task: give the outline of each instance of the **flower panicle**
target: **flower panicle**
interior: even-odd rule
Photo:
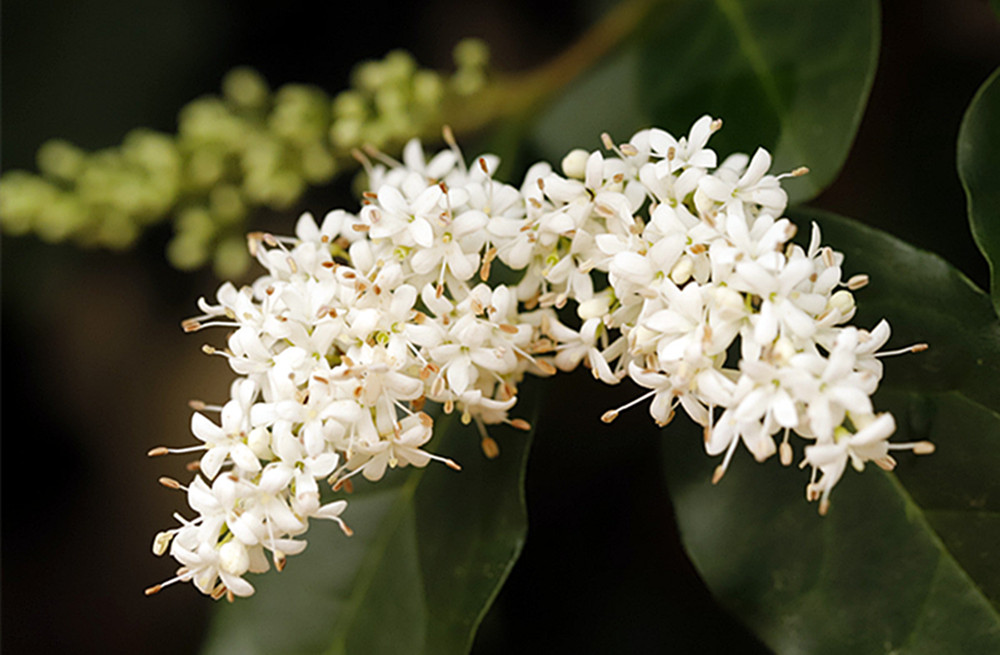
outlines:
[[[206,346],[205,352],[225,358],[237,376],[224,405],[192,404],[193,447],[151,449],[150,454],[200,453],[193,483],[167,485],[185,492],[197,517],[157,536],[153,552],[171,554],[181,565],[175,577],[153,589],[184,580],[217,599],[254,593],[244,574],[269,569],[267,552],[278,570],[303,547],[309,519],[331,519],[351,534],[341,518],[348,501],[321,502],[320,482],[348,491],[358,475],[374,483],[394,468],[440,463],[458,471],[460,463],[426,450],[434,431],[433,405],[477,427],[486,457],[502,454],[489,426],[531,427],[513,414],[524,374],[547,376],[583,365],[607,385],[628,379],[646,391],[632,401],[603,413],[607,424],[631,406],[645,403],[656,424],[667,425],[680,409],[703,428],[705,451],[722,458],[711,479],[719,483],[741,443],[760,462],[777,452],[783,465],[793,462],[792,434],[806,441],[802,464],[813,469],[806,494],[823,512],[846,464],[893,466],[889,450],[933,451],[930,443],[894,444],[887,441],[896,428],[891,415],[875,412],[870,399],[881,378],[888,322],[867,330],[849,324],[855,312],[854,292],[869,282],[863,274],[843,280],[843,255],[824,245],[814,223],[808,247],[792,243],[797,228],[782,215],[788,200],[781,181],[807,172],[773,175],[767,150],[719,159],[707,144],[722,122],[705,115],[680,139],[660,129],[643,130],[621,144],[603,134],[604,151],[573,150],[561,161],[561,173],[544,161],[531,167],[518,187],[493,178],[500,160],[486,153],[468,162],[446,129],[446,149],[428,157],[416,139],[405,145],[399,162],[373,149],[361,155],[370,182],[359,211],[333,210],[318,221],[310,214],[300,216],[292,236],[252,234],[248,250],[266,272],[249,286],[221,285],[214,300],[199,300],[200,315],[181,323],[186,332],[224,326],[230,331],[223,346]],[[521,275],[516,283],[495,283],[490,272],[498,263]]]

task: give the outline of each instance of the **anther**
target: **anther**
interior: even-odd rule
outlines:
[[[531,431],[531,424],[524,419],[516,418],[509,421],[509,425],[514,428],[519,430],[526,431]]]
[[[614,150],[614,143],[611,137],[607,132],[603,132],[600,136],[602,143],[606,149],[610,150]]]
[[[617,410],[609,410],[601,416],[601,420],[605,423],[610,423],[614,421],[618,417],[619,413]]]
[[[638,154],[638,150],[635,146],[630,143],[622,143],[619,147],[621,153],[628,156],[635,156]]]
[[[712,479],[711,481],[714,486],[722,479],[727,469],[721,464],[717,466],[713,473]]]
[[[152,586],[145,589],[144,591],[144,595],[149,596],[153,595],[160,592],[162,588],[162,584],[157,584]]]
[[[180,482],[174,479],[169,477],[163,476],[158,479],[158,482],[162,485],[170,489],[175,490],[180,490],[182,486]]]
[[[790,466],[793,460],[793,453],[792,448],[787,441],[783,441],[779,448],[779,455],[780,461],[783,466]]]
[[[500,324],[499,327],[503,332],[510,334],[518,334],[518,329],[516,326],[508,324]]]
[[[478,160],[478,162],[480,167],[485,174],[490,175],[490,172],[487,165],[485,158],[481,157]]]
[[[716,118],[711,122],[710,126],[710,130],[713,132],[720,130],[723,124],[722,118]]]
[[[483,438],[480,445],[485,456],[490,459],[494,459],[499,456],[499,448],[497,442],[489,436]]]
[[[159,446],[149,450],[147,453],[147,456],[152,457],[156,457],[165,455],[169,454],[169,449],[163,446]]]
[[[858,274],[853,276],[847,281],[846,286],[848,289],[853,291],[865,287],[869,282],[869,276],[865,274]]]

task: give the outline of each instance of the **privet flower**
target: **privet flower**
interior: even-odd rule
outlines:
[[[793,461],[792,434],[805,441],[803,465],[812,469],[806,495],[827,512],[830,494],[849,461],[860,470],[868,460],[891,469],[890,450],[933,451],[930,443],[891,444],[893,417],[875,410],[870,399],[880,381],[889,327],[884,320],[869,331],[848,324],[855,312],[852,292],[868,282],[864,275],[842,281],[842,255],[823,245],[815,223],[807,248],[790,242],[797,229],[783,214],[787,198],[780,181],[806,172],[772,175],[767,151],[718,159],[707,143],[722,122],[705,115],[680,140],[659,129],[641,131],[619,146],[604,134],[605,152],[572,151],[562,162],[562,175],[544,162],[531,167],[518,188],[493,179],[499,160],[487,154],[467,162],[447,129],[447,149],[428,158],[416,140],[406,145],[401,163],[375,151],[366,165],[370,185],[358,214],[335,209],[318,222],[307,213],[298,220],[294,236],[249,235],[249,251],[267,272],[247,288],[223,283],[213,301],[198,301],[202,314],[183,323],[186,332],[222,326],[230,330],[224,346],[205,345],[204,352],[225,358],[238,377],[224,406],[197,404],[191,427],[197,446],[153,449],[150,454],[200,453],[199,475],[188,485],[162,478],[164,485],[185,491],[196,517],[156,536],[154,553],[170,553],[180,564],[175,577],[146,591],[184,580],[216,598],[253,594],[245,573],[283,567],[287,556],[301,552],[310,519],[335,520],[347,535],[344,499],[323,503],[323,486],[348,487],[356,474],[376,482],[394,469],[438,462],[458,471],[459,464],[431,450],[435,424],[428,402],[477,426],[485,455],[495,457],[500,450],[488,427],[502,423],[529,429],[516,412],[518,388],[526,373],[547,376],[583,365],[607,385],[629,379],[645,390],[629,403],[603,413],[608,424],[627,408],[645,403],[655,423],[666,426],[679,408],[704,429],[706,453],[721,458],[712,480],[719,482],[741,445],[759,462],[777,453],[785,466]],[[521,273],[516,285],[495,283],[489,273],[498,263]]]

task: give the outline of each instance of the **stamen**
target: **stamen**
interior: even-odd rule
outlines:
[[[602,415],[601,420],[606,423],[610,423],[616,419],[620,412],[633,406],[656,394],[655,388],[639,397],[632,400],[616,409],[607,411]]]
[[[895,350],[878,352],[873,355],[876,357],[893,356],[902,354],[923,352],[929,348],[929,344],[925,343],[918,343],[910,346]]]

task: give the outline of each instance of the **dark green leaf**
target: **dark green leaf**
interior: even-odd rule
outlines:
[[[759,466],[749,456],[737,457],[718,487],[709,484],[710,467],[697,438],[678,439],[668,451],[666,470],[686,548],[714,594],[777,652],[920,652],[1000,652],[1000,570],[995,563],[1000,534],[1000,398],[997,391],[1000,350],[997,321],[985,295],[943,260],[880,232],[826,213],[799,211],[794,216],[802,229],[810,218],[823,227],[824,241],[846,254],[845,273],[863,271],[872,275],[872,285],[856,293],[860,309],[856,323],[869,326],[885,315],[895,328],[891,346],[928,340],[930,351],[889,360],[882,390],[875,397],[876,408],[892,410],[898,421],[897,441],[929,439],[937,443],[937,453],[927,457],[903,456],[896,474],[885,474],[872,467],[859,476],[849,471],[833,493],[829,516],[821,518],[803,496],[808,474],[771,461]]]
[[[961,126],[958,139],[958,164],[959,174],[966,192],[971,230],[977,244],[989,263],[991,274],[991,288],[994,307],[1000,312],[1000,186],[997,182],[1000,168],[1000,69],[996,70],[979,90],[968,109]]]
[[[876,70],[879,41],[879,10],[875,0],[739,0],[688,0],[666,3],[642,41],[639,62],[639,96],[648,119],[680,136],[696,118],[707,113],[724,119],[724,129],[713,137],[712,145],[721,156],[736,150],[752,154],[759,145],[774,153],[774,171],[786,171],[805,165],[813,172],[789,189],[793,202],[812,198],[833,181],[845,160],[862,115]]]
[[[289,559],[286,570],[253,579],[258,593],[219,610],[205,650],[207,654],[344,653],[467,653],[476,629],[521,551],[527,526],[522,484],[531,436],[505,428],[493,430],[500,439],[501,456],[492,462],[483,457],[475,427],[461,425],[457,416],[440,417],[431,449],[459,461],[464,469],[458,473],[434,462],[424,469],[390,470],[378,484],[360,480],[343,516],[356,533],[348,539],[326,522],[314,521],[308,535],[310,544],[303,554]],[[538,388],[532,385],[522,397],[527,405]]]

